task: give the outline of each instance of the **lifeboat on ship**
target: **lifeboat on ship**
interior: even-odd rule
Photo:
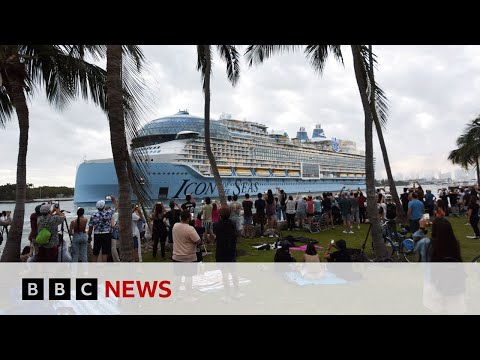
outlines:
[[[218,169],[221,176],[231,176],[232,174],[231,168],[225,167],[219,167]]]
[[[300,176],[300,172],[297,170],[288,170],[288,175],[291,177],[298,177]]]
[[[251,176],[252,174],[251,169],[249,168],[239,168],[241,167],[237,168],[236,167],[235,171],[237,175],[246,176]]]
[[[279,169],[274,169],[273,171],[273,175],[276,177],[282,177],[286,175],[286,174],[285,170]]]
[[[259,176],[269,176],[271,175],[269,170],[267,169],[259,168],[258,167],[255,171],[258,177]]]

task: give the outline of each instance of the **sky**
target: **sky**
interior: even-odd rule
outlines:
[[[373,50],[379,58],[376,79],[387,95],[390,106],[387,128],[384,133],[393,173],[395,178],[430,177],[456,170],[447,159],[449,151],[455,149],[455,141],[468,122],[480,115],[480,46],[434,46],[376,45]],[[224,111],[234,118],[264,123],[271,130],[284,130],[293,138],[300,126],[304,126],[310,137],[316,124],[321,124],[328,138],[334,137],[356,141],[358,148],[364,149],[364,119],[363,110],[353,70],[350,46],[343,46],[344,67],[332,58],[328,60],[322,76],[315,72],[301,51],[272,57],[260,65],[249,67],[242,60],[240,80],[233,88],[226,78],[225,66],[215,52],[211,85],[211,117],[216,120]],[[30,116],[29,144],[27,160],[27,183],[38,185],[74,186],[77,166],[84,160],[112,157],[107,117],[99,108],[82,100],[73,101],[68,108],[60,112],[49,105],[41,91],[37,91],[35,96],[28,101]],[[200,75],[196,68],[196,46],[150,45],[142,47],[148,64],[143,76],[148,86],[147,96],[154,101],[143,117],[142,124],[187,108],[190,114],[203,117],[204,103]],[[0,129],[0,150],[2,157],[0,168],[0,184],[15,183],[19,131],[16,116],[13,116],[4,129]],[[376,135],[374,135],[374,155],[376,159],[376,179],[386,178],[382,156]],[[240,46],[242,55],[246,47]]]

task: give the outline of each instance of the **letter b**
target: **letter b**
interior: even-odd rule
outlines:
[[[49,300],[71,300],[71,278],[50,278],[49,281]]]
[[[22,281],[22,300],[44,300],[44,278],[23,278]]]

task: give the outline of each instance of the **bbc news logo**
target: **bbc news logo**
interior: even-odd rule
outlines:
[[[105,281],[104,294],[106,298],[114,297],[117,298],[133,298],[137,297],[144,298],[167,298],[171,296],[170,281],[166,280],[159,281],[119,280],[115,281]],[[49,288],[48,293],[48,300],[71,300],[72,284],[71,278],[51,278],[48,281]],[[75,280],[76,300],[98,300],[98,294],[99,290],[97,278],[78,278]],[[45,287],[43,278],[24,278],[22,281],[22,300],[44,300]]]

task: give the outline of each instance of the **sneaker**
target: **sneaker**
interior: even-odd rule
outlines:
[[[470,226],[470,223],[465,223],[464,226]]]
[[[350,234],[354,234],[355,233],[351,230],[347,232]]]
[[[472,239],[476,239],[480,238],[480,237],[474,236],[465,236],[468,238]]]
[[[271,233],[269,236],[269,238],[273,238],[274,237]]]
[[[344,231],[341,232],[347,234],[348,233],[345,229]]]
[[[357,225],[357,229],[360,230],[360,225]]]

